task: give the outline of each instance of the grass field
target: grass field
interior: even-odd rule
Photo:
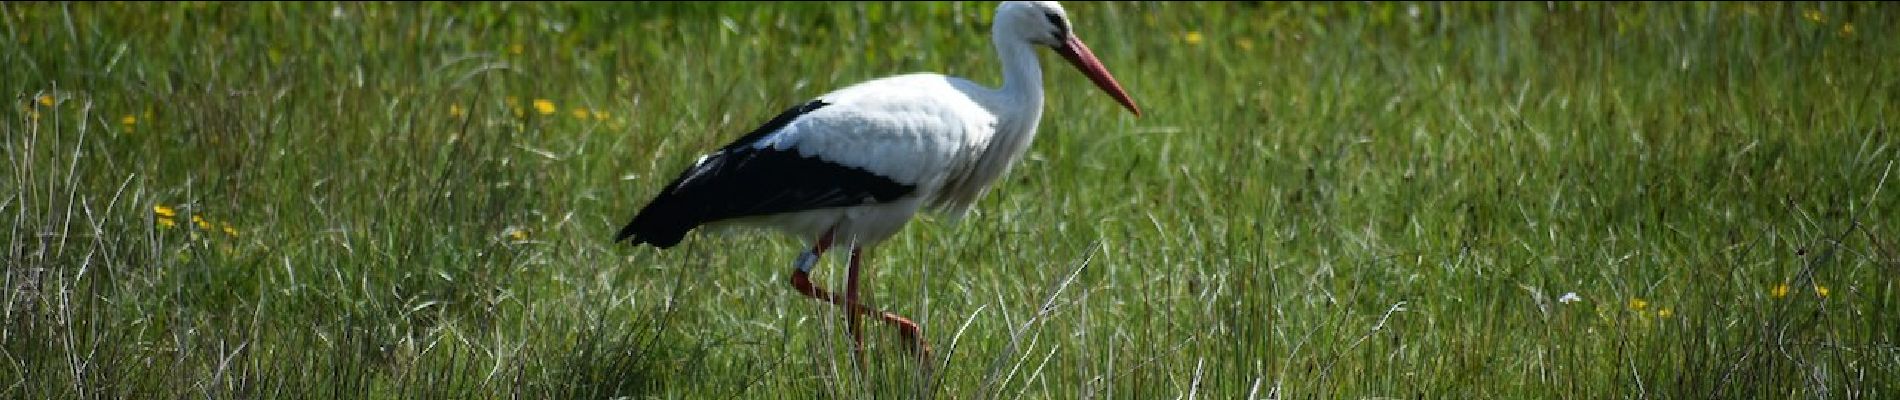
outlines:
[[[1136,119],[1051,55],[1043,55],[1049,100],[1038,139],[1023,162],[960,223],[924,217],[867,256],[875,303],[919,320],[938,353],[922,366],[886,328],[869,331],[863,369],[851,362],[840,315],[786,285],[798,241],[753,230],[694,235],[671,251],[611,244],[612,233],[689,161],[808,98],[866,79],[913,71],[945,72],[996,85],[1001,77],[987,37],[992,3],[681,4],[0,3],[0,133],[0,235],[5,287],[0,302],[0,398],[1034,398],[1900,398],[1900,132],[1900,8],[1869,3],[1574,4],[1570,3],[1068,3],[1077,30],[1144,108]],[[837,286],[844,260],[834,254],[815,276]]]

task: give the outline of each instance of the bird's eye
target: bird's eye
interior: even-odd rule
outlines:
[[[1069,29],[1064,20],[1061,16],[1055,13],[1046,13],[1045,17],[1056,29],[1053,33],[1053,37],[1059,42],[1065,41],[1069,33]]]

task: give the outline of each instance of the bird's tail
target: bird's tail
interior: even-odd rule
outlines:
[[[631,239],[630,243],[636,246],[645,243],[664,249],[677,245],[689,231],[698,225],[697,221],[691,220],[687,213],[669,206],[671,201],[656,201],[642,210],[616,234],[614,242]]]

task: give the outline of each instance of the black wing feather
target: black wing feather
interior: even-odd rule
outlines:
[[[751,133],[709,155],[674,179],[627,224],[616,235],[615,242],[632,238],[634,244],[649,243],[663,249],[678,244],[687,232],[703,224],[728,219],[890,201],[912,192],[915,188],[869,171],[799,154],[795,149],[755,148],[752,144],[787,125],[798,117],[828,105],[820,101],[813,101],[786,111]]]

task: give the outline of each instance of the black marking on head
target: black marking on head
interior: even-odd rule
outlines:
[[[1070,28],[1062,16],[1053,12],[1049,12],[1045,14],[1046,19],[1057,29],[1054,35],[1055,39],[1059,42],[1066,42],[1070,33]]]
[[[634,244],[649,243],[661,248],[668,248],[680,242],[687,232],[702,224],[736,218],[893,201],[914,191],[915,187],[865,170],[802,154],[797,149],[755,148],[752,143],[783,128],[799,116],[827,105],[818,100],[787,111],[751,133],[713,153],[680,174],[637,214],[615,237],[616,242],[632,237]]]

